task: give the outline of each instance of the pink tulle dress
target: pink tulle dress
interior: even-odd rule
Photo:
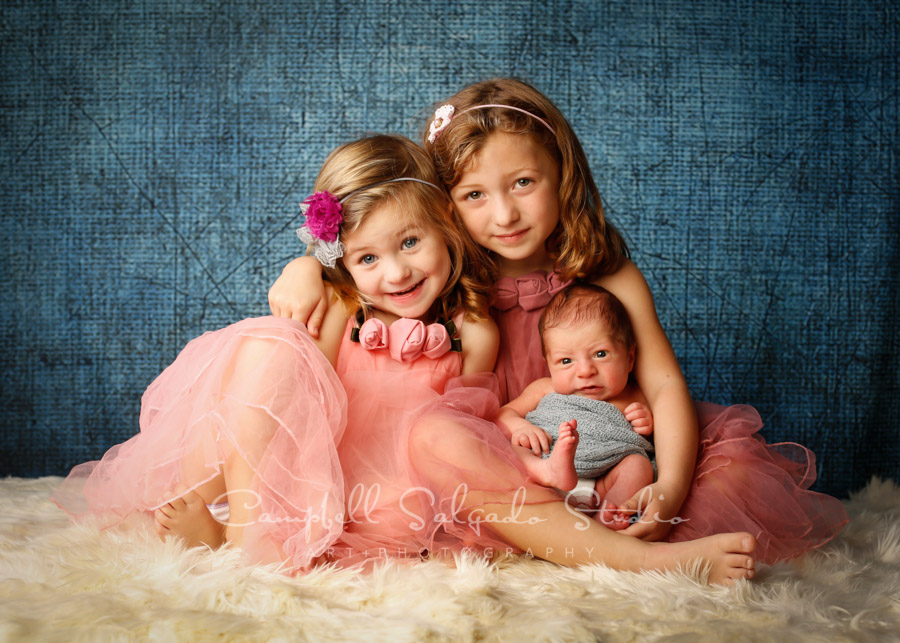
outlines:
[[[243,549],[252,562],[288,561],[291,566],[306,567],[326,550],[343,529],[343,480],[336,447],[346,426],[346,394],[332,366],[313,343],[302,324],[288,319],[265,317],[248,319],[193,339],[148,388],[142,398],[139,435],[111,448],[101,460],[76,466],[51,498],[72,517],[94,516],[106,527],[137,511],[151,511],[219,476],[228,457],[238,452],[254,471],[252,492],[259,501],[254,520],[245,528]]]
[[[668,538],[672,542],[690,540],[718,533],[744,531],[754,534],[758,538],[757,558],[764,562],[771,563],[795,557],[832,539],[849,521],[846,510],[840,501],[830,496],[808,490],[816,478],[814,453],[796,443],[767,444],[759,433],[763,422],[754,408],[745,405],[723,406],[699,401],[697,408],[700,440],[695,476],[688,496],[679,513],[680,523],[674,525]],[[549,375],[541,354],[538,321],[541,312],[553,295],[566,285],[555,275],[540,271],[516,278],[504,277],[496,284],[492,312],[500,329],[501,345],[495,372],[499,376],[503,403],[515,398],[533,380]]]
[[[417,557],[470,548],[477,551],[511,548],[470,511],[477,504],[558,501],[555,492],[525,482],[525,473],[506,439],[487,418],[499,408],[494,374],[460,378],[461,360],[446,332],[437,338],[419,322],[402,320],[381,331],[382,343],[369,332],[352,342],[353,324],[348,324],[335,372],[298,322],[271,317],[246,320],[192,340],[143,395],[139,434],[108,451],[100,461],[78,465],[55,492],[52,500],[74,517],[94,515],[105,525],[114,524],[135,511],[150,511],[218,476],[235,449],[254,471],[252,489],[259,503],[244,531],[244,551],[251,562],[286,562],[289,569],[306,569],[319,562],[360,563],[386,557]]]
[[[460,376],[462,363],[459,352],[443,349],[429,351],[428,345],[441,346],[439,323],[423,328],[421,322],[400,319],[387,328],[371,319],[362,326],[358,343],[350,340],[353,328],[348,326],[336,368],[348,394],[348,425],[337,451],[344,471],[344,491],[347,502],[347,524],[343,532],[327,553],[328,558],[347,564],[385,557],[418,557],[426,554],[439,555],[467,548],[481,552],[493,549],[516,551],[489,529],[471,508],[482,503],[512,504],[560,501],[556,492],[527,482],[524,470],[508,441],[493,423],[483,418],[492,418],[499,407],[494,374]],[[425,354],[415,357],[419,345],[426,347]]]

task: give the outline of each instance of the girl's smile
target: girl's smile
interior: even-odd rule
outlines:
[[[397,317],[420,318],[428,314],[447,283],[451,271],[449,251],[440,234],[435,230],[415,223],[396,201],[387,201],[372,210],[356,230],[344,237],[346,250],[343,261],[359,291],[375,309]]]
[[[505,273],[522,273],[551,267],[544,244],[559,222],[559,174],[557,165],[544,148],[536,143],[528,136],[495,132],[489,136],[470,169],[463,173],[461,180],[451,191],[452,200],[463,221],[477,243],[499,255],[502,259]]]

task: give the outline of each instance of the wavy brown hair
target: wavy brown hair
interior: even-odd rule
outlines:
[[[486,266],[471,259],[484,254],[467,235],[460,235],[453,209],[428,156],[419,146],[404,137],[389,135],[376,135],[345,144],[333,151],[324,162],[315,184],[315,191],[327,191],[343,202],[343,219],[339,233],[341,238],[357,229],[369,214],[384,203],[393,202],[398,205],[398,210],[414,224],[435,229],[448,246],[451,263],[451,271],[446,286],[440,293],[435,314],[448,319],[460,311],[475,319],[485,319],[492,275]],[[370,307],[358,291],[353,280],[341,260],[332,268],[323,268],[325,279],[332,284],[338,297],[353,312],[360,310],[367,314]],[[387,182],[405,176],[434,184],[438,188],[413,181]]]
[[[605,219],[601,200],[582,147],[569,123],[551,101],[534,87],[518,79],[498,78],[471,84],[441,104],[454,105],[454,118],[433,143],[429,142],[427,125],[423,136],[424,146],[431,156],[441,180],[448,190],[457,185],[466,171],[471,168],[490,135],[495,132],[529,136],[546,150],[558,165],[560,173],[559,204],[559,223],[546,241],[546,248],[558,273],[565,279],[588,279],[614,272],[628,255],[626,243],[616,228]],[[537,120],[518,111],[496,107],[477,109],[461,114],[465,109],[486,104],[497,104],[517,107],[548,121],[555,134]],[[497,272],[496,257],[492,269]]]

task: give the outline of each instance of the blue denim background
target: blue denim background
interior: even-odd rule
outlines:
[[[2,97],[0,101],[0,212],[3,228],[1,475],[60,474],[136,433],[140,394],[191,337],[248,316],[267,313],[266,292],[285,262],[302,250],[292,231],[299,221],[298,207],[328,150],[367,131],[393,131],[417,138],[437,102],[469,82],[500,74],[525,78],[549,95],[570,119],[584,144],[611,219],[623,230],[656,296],[656,304],[697,399],[754,405],[766,421],[767,440],[797,440],[817,451],[821,490],[844,496],[876,474],[900,480],[898,377],[898,189],[900,16],[895,2],[734,0],[678,2],[356,0],[351,2],[97,0],[44,2],[4,1],[2,8]]]

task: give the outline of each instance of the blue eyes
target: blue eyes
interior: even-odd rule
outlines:
[[[419,238],[415,237],[411,237],[404,239],[401,243],[401,250],[411,250],[420,242]],[[372,265],[377,261],[378,257],[372,254],[367,254],[359,257],[359,263],[363,265]]]

